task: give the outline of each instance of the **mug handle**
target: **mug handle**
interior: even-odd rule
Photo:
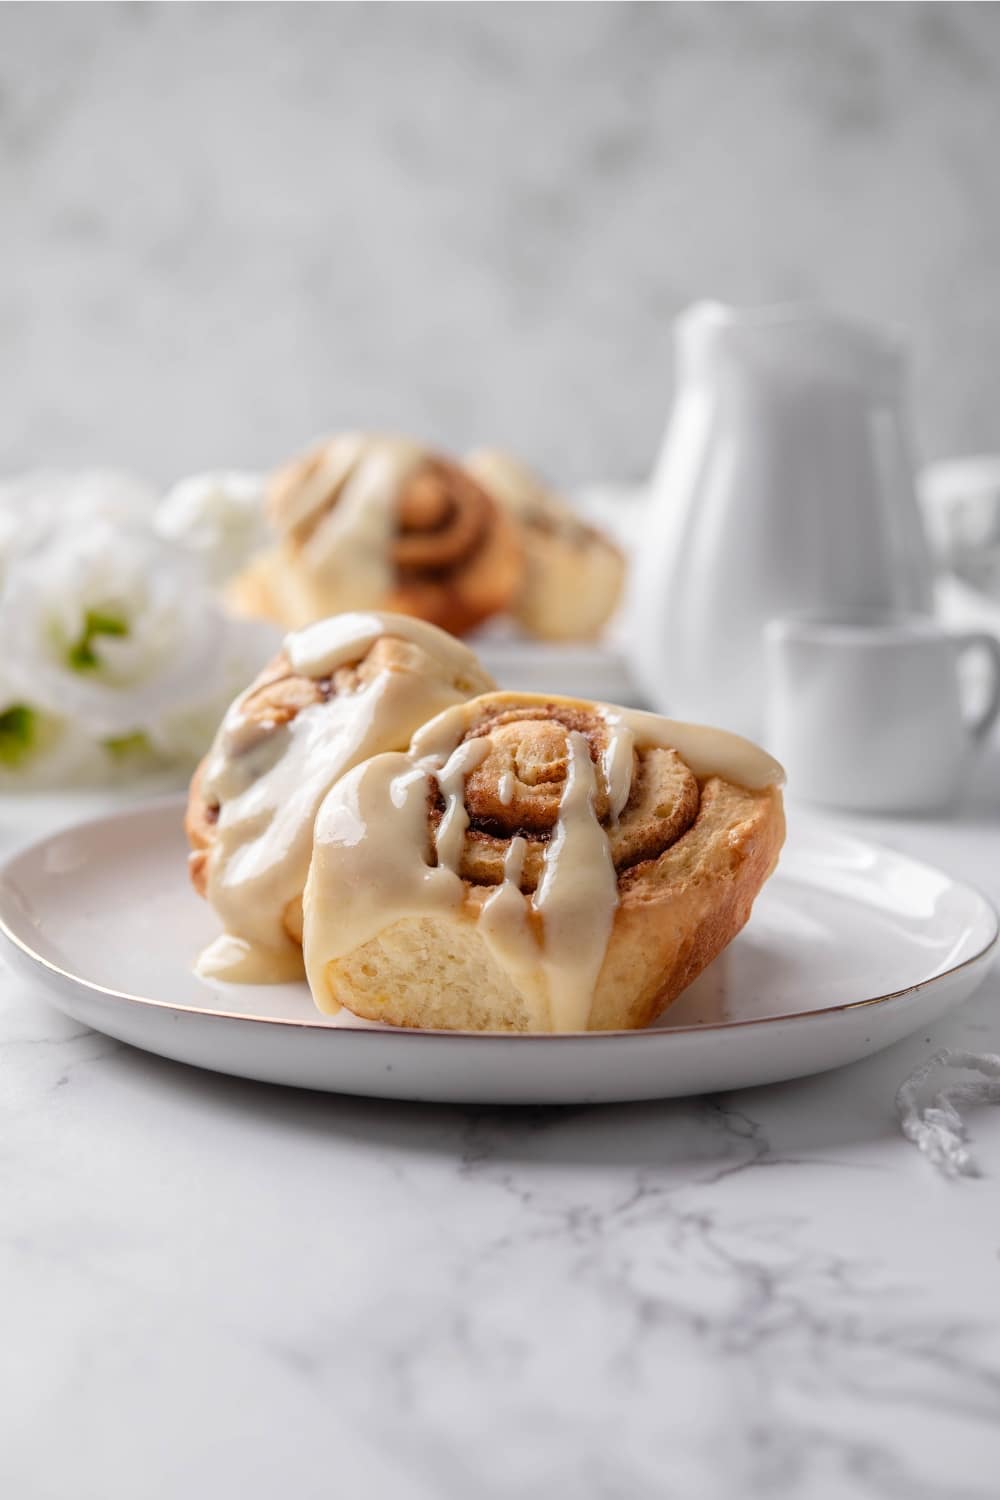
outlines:
[[[1000,715],[1000,639],[988,632],[963,632],[959,637],[960,650],[977,649],[985,652],[989,661],[992,681],[986,704],[979,714],[967,724],[974,739],[981,740],[986,736]]]

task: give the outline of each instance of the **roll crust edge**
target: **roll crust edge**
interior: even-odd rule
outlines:
[[[702,786],[702,813],[697,823],[664,853],[621,873],[619,902],[590,1010],[589,1031],[641,1029],[663,1012],[747,924],[755,898],[777,864],[785,833],[782,795],[777,786],[754,792],[712,777]],[[475,920],[490,888],[471,886],[461,909],[454,913],[403,919],[329,968],[329,981],[339,1001],[356,1016],[402,1027],[485,1031],[546,1032],[549,1023],[513,985],[489,952]]]

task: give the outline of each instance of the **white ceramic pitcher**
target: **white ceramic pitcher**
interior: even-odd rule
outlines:
[[[676,326],[677,393],[663,451],[653,480],[646,530],[638,549],[630,612],[632,662],[641,687],[658,710],[760,736],[764,723],[763,628],[769,618],[792,611],[835,609],[932,610],[932,574],[918,510],[903,411],[903,360],[897,346],[853,323],[806,308],[739,309],[701,302],[683,313]]]

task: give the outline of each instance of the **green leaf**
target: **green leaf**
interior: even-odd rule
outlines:
[[[100,659],[94,648],[94,642],[101,636],[123,638],[129,635],[129,623],[120,617],[100,610],[87,610],[85,617],[83,631],[78,639],[67,649],[67,663],[74,670],[80,672],[92,671],[100,666]]]
[[[114,757],[121,758],[147,753],[151,748],[150,742],[145,733],[139,731],[120,736],[108,738],[103,741],[104,748]]]
[[[16,704],[0,713],[0,765],[15,769],[31,756],[38,738],[39,718],[37,712],[26,705]]]

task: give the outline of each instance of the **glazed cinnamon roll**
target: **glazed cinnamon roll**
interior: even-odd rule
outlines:
[[[326,798],[316,821],[314,852],[304,899],[304,946],[307,974],[317,1006],[399,1026],[523,1032],[638,1029],[659,1014],[744,926],[755,897],[775,865],[784,835],[780,766],[760,749],[733,735],[593,702],[501,691],[450,709],[417,732],[408,753],[377,756],[343,778]]]
[[[581,521],[568,504],[544,484],[542,480],[512,456],[496,450],[482,450],[469,455],[464,465],[508,512],[520,530],[525,554],[524,578],[511,609],[526,630],[539,638],[555,641],[588,640],[598,635],[613,613],[620,599],[624,575],[624,558],[620,550],[597,529]]]
[[[405,746],[416,728],[441,711],[493,685],[470,649],[426,622],[373,612],[338,615],[287,637],[282,652],[228,710],[211,749],[192,780],[186,818],[192,882],[220,916],[225,932],[200,958],[198,968],[202,975],[246,982],[267,982],[302,976],[302,895],[312,851],[314,818],[322,800],[339,776],[368,756]]]
[[[229,587],[230,602],[247,613],[260,614],[295,628],[337,610],[379,607],[422,618],[460,635],[510,605],[523,577],[523,552],[517,529],[483,486],[462,467],[416,443],[400,438],[344,433],[298,459],[275,476],[269,493],[269,515],[279,541]]]

